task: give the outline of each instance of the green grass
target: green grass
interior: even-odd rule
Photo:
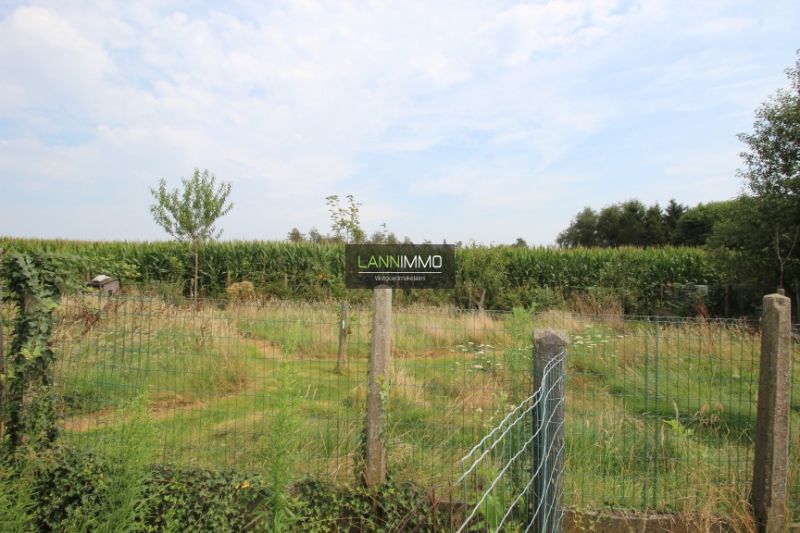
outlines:
[[[746,498],[752,471],[752,434],[754,430],[758,381],[757,371],[760,341],[758,334],[740,323],[701,321],[664,322],[550,314],[547,321],[570,331],[567,408],[565,493],[568,501],[581,507],[609,506],[670,511],[695,510],[710,504],[721,509],[738,508]]]
[[[494,314],[419,307],[395,310],[393,330],[393,371],[386,433],[390,474],[397,480],[410,480],[444,491],[460,472],[459,459],[517,403],[531,393],[531,327],[565,328],[570,334],[566,417],[566,462],[564,490],[567,505],[669,510],[733,509],[744,500],[752,469],[751,434],[754,428],[759,334],[741,325],[701,321],[670,323],[549,313],[533,317],[523,310]],[[142,299],[106,306],[95,316],[73,301],[66,301],[57,330],[56,350],[60,357],[57,378],[62,391],[64,438],[100,449],[113,445],[106,437],[120,421],[114,412],[133,398],[145,395],[160,460],[256,473],[268,473],[283,408],[277,398],[281,375],[291,375],[297,401],[292,403],[292,444],[288,445],[293,459],[282,463],[295,480],[306,474],[341,482],[355,482],[355,462],[364,422],[370,319],[368,308],[352,308],[347,363],[340,374],[335,372],[338,342],[338,319],[335,305],[292,305],[271,302],[195,307]],[[793,397],[793,427],[800,427],[799,395]],[[800,463],[793,447],[792,464]],[[799,483],[793,473],[793,495]]]

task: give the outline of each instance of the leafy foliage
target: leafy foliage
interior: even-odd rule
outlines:
[[[755,295],[774,291],[776,287],[784,288],[789,296],[800,296],[800,58],[794,68],[786,70],[792,86],[790,90],[780,90],[756,110],[753,132],[738,135],[748,148],[742,155],[745,167],[738,172],[750,193],[724,204],[708,241],[709,263],[726,283],[747,283]]]
[[[199,266],[199,248],[201,243],[219,238],[223,232],[214,225],[218,219],[226,214],[233,208],[233,204],[227,204],[227,199],[231,191],[231,184],[223,182],[217,185],[215,176],[207,170],[201,172],[196,168],[191,179],[182,179],[182,190],[176,189],[168,192],[165,179],[161,179],[157,188],[150,190],[157,202],[149,208],[156,223],[178,241],[191,243],[195,263],[191,294],[197,297]]]
[[[6,446],[12,451],[26,439],[36,446],[46,446],[56,438],[55,413],[55,401],[52,389],[55,356],[49,342],[52,329],[52,311],[57,308],[61,291],[69,282],[66,276],[71,270],[71,258],[63,255],[43,253],[33,254],[12,253],[3,260],[2,271],[17,311],[13,326],[13,333],[9,356],[10,365],[0,377],[4,386],[4,421]]]
[[[738,136],[747,146],[748,150],[742,153],[745,167],[740,173],[755,200],[754,209],[750,211],[749,222],[761,227],[758,233],[759,243],[737,243],[739,248],[748,250],[752,255],[771,255],[771,271],[777,279],[777,285],[782,288],[786,279],[792,279],[795,292],[800,291],[800,265],[798,243],[800,239],[800,55],[795,66],[786,71],[792,87],[788,90],[779,90],[756,111],[752,133],[743,133]]]
[[[346,196],[347,204],[345,208],[340,205],[338,195],[330,195],[326,197],[326,200],[332,223],[331,228],[334,236],[339,242],[354,243],[360,243],[364,242],[366,235],[360,225],[359,216],[359,209],[362,203],[356,202],[353,195],[351,194]]]
[[[180,241],[191,242],[211,240],[219,238],[223,232],[214,225],[218,218],[228,213],[234,204],[226,204],[232,186],[228,183],[222,182],[217,186],[216,177],[207,170],[201,172],[196,168],[191,179],[182,179],[183,190],[176,189],[168,191],[165,179],[161,179],[157,188],[150,190],[157,202],[151,206],[151,212],[156,223],[170,235]]]
[[[15,505],[6,505],[6,499],[0,498],[0,515],[12,518],[21,531],[56,531],[111,530],[108,526],[115,524],[114,531],[155,532],[213,531],[218,532],[254,531],[274,531],[272,504],[274,500],[268,480],[234,473],[159,465],[148,467],[147,474],[137,486],[136,497],[125,520],[113,522],[118,493],[108,488],[125,484],[123,477],[130,472],[108,458],[59,444],[51,449],[16,458],[22,466],[17,470],[4,466],[0,468],[0,486],[14,494],[27,496]],[[447,517],[423,491],[411,485],[389,483],[375,490],[353,487],[341,487],[307,479],[290,488],[287,505],[294,519],[283,530],[311,533],[344,530],[367,531],[443,531]]]
[[[631,200],[606,206],[596,213],[592,208],[587,207],[575,216],[568,228],[558,235],[557,241],[560,246],[568,247],[662,246],[668,244],[683,246],[700,246],[704,245],[713,228],[714,223],[718,221],[722,206],[727,202],[716,202],[701,204],[691,208],[678,203],[672,199],[664,210],[657,204],[647,207],[638,200]]]

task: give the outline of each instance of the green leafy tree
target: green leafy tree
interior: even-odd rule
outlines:
[[[162,177],[157,188],[150,188],[156,203],[151,205],[150,210],[156,223],[178,241],[190,243],[194,259],[194,271],[191,286],[191,296],[197,299],[199,274],[199,250],[202,243],[219,238],[223,231],[216,228],[215,223],[233,208],[233,203],[226,203],[231,191],[231,184],[224,182],[217,183],[215,175],[207,170],[201,172],[197,168],[190,179],[182,178],[182,187],[168,190],[166,182]]]
[[[575,247],[580,246],[589,247],[598,245],[597,231],[598,217],[596,212],[589,207],[585,207],[581,212],[577,214],[568,228],[559,234],[557,238],[557,243],[563,247]]]
[[[386,223],[382,223],[380,227],[381,229],[375,231],[370,238],[369,242],[373,244],[388,244],[388,239],[389,235],[386,228]]]
[[[723,283],[734,285],[752,285],[760,290],[766,290],[774,267],[768,238],[769,224],[761,217],[757,199],[751,196],[743,195],[736,199],[725,202],[720,202],[718,208],[719,214],[706,243],[714,267]]]
[[[614,247],[628,245],[640,246],[647,244],[646,239],[645,219],[646,208],[638,199],[624,202],[607,206],[600,211],[597,224],[598,242],[600,246]]]
[[[721,215],[714,225],[707,244],[712,264],[724,282],[755,294],[774,291],[776,286],[785,290],[790,297],[800,300],[800,241],[800,58],[794,67],[787,70],[792,88],[779,90],[756,110],[753,131],[738,135],[748,148],[742,155],[744,166],[738,172],[746,187],[747,193],[732,201],[723,203]]]
[[[656,203],[646,209],[643,222],[644,228],[644,246],[660,246],[666,244],[668,240],[668,235],[669,231],[664,218],[664,214],[660,206]]]
[[[290,242],[297,243],[303,242],[305,240],[303,235],[298,228],[295,227],[287,234],[287,238]]]
[[[635,199],[606,206],[598,212],[589,207],[584,208],[572,221],[569,227],[558,235],[557,242],[561,247],[594,246],[608,247],[627,246],[659,246],[667,243],[670,232],[665,213],[657,203],[647,207],[640,201]]]
[[[663,219],[670,242],[672,242],[672,237],[675,231],[679,221],[688,208],[687,206],[679,203],[674,199],[671,198],[664,211]]]
[[[678,221],[671,238],[671,242],[676,245],[691,246],[704,246],[712,233],[715,225],[725,216],[733,215],[734,211],[728,208],[728,201],[721,202],[710,202],[705,204],[701,203],[687,210]]]
[[[797,244],[800,237],[800,50],[794,67],[786,70],[791,88],[779,90],[756,110],[752,133],[741,133],[738,138],[747,145],[747,150],[741,154],[745,167],[738,172],[757,201],[758,213],[763,222],[768,222],[769,231],[762,235],[763,242],[770,242],[779,287],[783,289],[787,271],[792,271],[797,287]]]
[[[308,239],[309,241],[317,244],[323,242],[324,237],[319,231],[316,227],[311,227],[308,232]]]
[[[341,206],[338,195],[330,195],[326,197],[326,200],[332,223],[331,229],[335,238],[346,243],[364,243],[366,235],[360,225],[359,214],[359,209],[362,203],[356,202],[353,195],[350,194],[346,196],[346,206]]]

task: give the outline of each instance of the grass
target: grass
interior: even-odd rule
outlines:
[[[752,435],[755,425],[760,339],[757,331],[742,323],[723,321],[622,320],[618,315],[609,317],[551,313],[542,317],[542,324],[564,328],[571,332],[568,369],[566,481],[567,499],[579,506],[603,506],[670,511],[697,511],[713,501],[719,510],[739,509],[747,497],[752,471]],[[798,495],[796,483],[792,488],[794,506]],[[799,420],[794,412],[794,428]],[[798,405],[796,393],[792,405]]]
[[[757,331],[744,324],[704,320],[675,322],[573,313],[469,312],[440,308],[411,307],[394,310],[393,357],[387,436],[390,471],[395,480],[412,480],[442,492],[460,471],[459,459],[517,403],[531,393],[531,328],[555,327],[569,332],[566,438],[565,503],[582,508],[606,507],[693,512],[741,509],[752,473],[752,448],[760,339]],[[145,298],[106,300],[69,298],[63,302],[55,337],[65,439],[102,449],[120,421],[120,409],[137,396],[145,397],[159,460],[260,473],[286,469],[294,479],[307,474],[342,482],[352,482],[363,424],[370,328],[369,308],[350,308],[348,361],[340,373],[335,372],[339,330],[337,304],[289,304],[282,302],[203,303],[199,306]],[[286,388],[285,375],[292,376],[292,461],[281,447],[281,465],[274,466],[274,432],[286,432],[285,408],[275,395]],[[793,395],[793,427],[800,427],[800,395]],[[791,483],[796,507],[799,481],[794,468]],[[792,464],[800,464],[797,450],[792,448]]]

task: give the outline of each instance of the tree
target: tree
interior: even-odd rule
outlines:
[[[646,209],[642,202],[634,199],[624,202],[604,207],[599,213],[597,223],[597,239],[600,246],[612,247],[629,245],[638,246],[647,244],[646,239],[645,221]]]
[[[671,201],[667,212],[663,211],[657,202],[647,208],[641,201],[634,199],[605,206],[598,212],[586,206],[572,221],[569,227],[558,235],[557,242],[561,247],[592,246],[610,247],[623,246],[660,246],[669,242],[671,217],[680,216],[685,207]]]
[[[793,258],[800,232],[800,49],[795,66],[786,70],[790,83],[790,90],[780,89],[756,110],[752,133],[740,133],[738,138],[747,145],[747,151],[741,153],[745,167],[738,172],[757,201],[758,213],[764,221],[770,221],[768,234],[773,256],[777,262],[778,287],[783,288],[786,269],[796,268],[797,261]]]
[[[559,234],[557,238],[557,242],[561,247],[594,246],[598,246],[597,231],[598,216],[590,207],[585,207],[584,210],[577,214],[568,228]]]
[[[386,224],[385,222],[381,224],[380,229],[375,231],[370,238],[369,242],[373,244],[389,244],[388,240],[389,236],[386,228]]]
[[[714,224],[706,242],[712,265],[724,284],[747,286],[760,293],[767,290],[774,290],[774,278],[772,274],[774,270],[773,257],[770,253],[769,222],[763,219],[759,212],[758,200],[751,196],[744,195],[726,202],[719,202],[719,218]]]
[[[295,227],[287,234],[287,238],[290,242],[297,243],[304,241],[304,236],[299,229]]]
[[[359,215],[359,210],[361,203],[356,202],[353,195],[350,194],[345,197],[347,201],[347,207],[342,207],[339,203],[339,199],[338,195],[331,195],[326,197],[326,200],[332,223],[331,227],[335,238],[346,243],[360,243],[364,242],[366,235],[360,226]]]
[[[679,220],[686,212],[688,208],[687,206],[679,203],[674,199],[671,198],[664,212],[663,219],[668,235],[670,242],[672,241],[672,237],[676,229]]]
[[[157,202],[149,207],[155,222],[174,238],[181,242],[190,243],[194,259],[194,272],[191,285],[191,296],[196,299],[198,294],[199,264],[199,249],[201,244],[207,241],[219,238],[223,232],[214,225],[217,220],[229,212],[233,207],[232,203],[225,204],[231,191],[231,184],[224,182],[217,184],[215,175],[206,169],[202,173],[196,168],[192,177],[188,179],[182,178],[182,189],[177,188],[168,192],[166,182],[162,177],[157,188],[151,188],[151,193]]]
[[[316,227],[311,227],[308,232],[308,239],[309,241],[317,244],[322,242],[324,238]]]
[[[527,242],[523,239],[524,238],[518,237],[515,242],[516,243],[512,244],[513,247],[522,248],[526,248],[528,247]]]
[[[666,244],[668,240],[668,230],[662,210],[658,203],[648,207],[645,213],[643,222],[644,228],[644,240],[643,244],[647,246],[660,246]]]

